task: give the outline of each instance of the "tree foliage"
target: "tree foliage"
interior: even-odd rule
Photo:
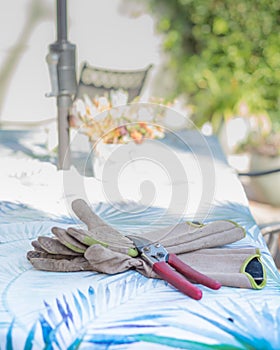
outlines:
[[[172,70],[176,84],[174,90],[169,93],[174,96],[184,93],[195,107],[195,119],[198,125],[208,120],[217,123],[220,119],[237,113],[240,103],[248,105],[250,113],[257,113],[265,111],[272,117],[278,118],[280,101],[279,95],[280,91],[280,4],[279,0],[164,0],[147,0],[150,10],[156,19],[157,29],[164,36],[163,46],[168,58],[167,63],[168,69]]]

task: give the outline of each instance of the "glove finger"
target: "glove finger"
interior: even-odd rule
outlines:
[[[72,202],[72,208],[75,213],[81,221],[83,221],[87,226],[89,231],[90,231],[94,234],[94,238],[99,241],[109,243],[109,244],[114,243],[118,243],[122,246],[133,247],[133,242],[105,222],[97,215],[93,212],[89,206],[85,201],[81,199],[77,199]]]
[[[58,239],[63,245],[75,252],[80,253],[84,253],[87,247],[87,246],[81,243],[81,242],[69,235],[68,234],[66,230],[57,227],[53,227],[52,230],[52,232]]]
[[[97,228],[91,230],[90,232],[94,233],[96,236],[100,237],[100,239],[105,241],[105,242],[113,244],[115,243],[128,247],[134,247],[134,243],[127,237],[115,230],[111,227],[107,225],[108,226],[100,226]]]
[[[39,236],[38,239],[38,241],[41,247],[47,252],[51,254],[61,254],[63,255],[78,256],[82,254],[75,252],[64,245],[57,239],[45,236]]]
[[[98,240],[95,234],[92,232],[85,230],[73,228],[68,228],[67,231],[68,234],[77,240],[88,246],[94,245],[95,244],[99,244],[114,251],[129,255],[135,258],[138,254],[138,252],[131,240],[131,246],[133,247],[127,247],[122,245],[122,242],[118,242],[104,241]],[[101,236],[100,234],[99,237]]]
[[[238,227],[235,227],[225,232],[217,232],[211,235],[205,236],[193,241],[179,244],[168,247],[166,247],[170,253],[180,254],[185,252],[189,252],[202,249],[216,247],[220,247],[224,245],[232,243],[244,238],[244,231]]]
[[[62,272],[67,272],[86,271],[90,271],[92,270],[90,265],[87,260],[82,257],[76,257],[70,260],[64,260],[66,259],[59,260],[43,258],[32,258],[30,259],[30,263],[37,269],[45,271]]]
[[[159,242],[167,248],[169,252],[177,254],[194,250],[212,247],[216,247],[235,242],[245,237],[245,233],[244,229],[233,222],[224,220],[220,220],[204,225],[195,225],[188,223],[180,223],[175,226],[166,228],[162,230],[155,231],[142,235],[146,238],[155,242]]]
[[[100,244],[104,246],[105,246],[109,245],[105,242],[97,238],[95,234],[92,232],[86,230],[78,229],[70,227],[70,228],[67,229],[67,232],[70,236],[74,238],[83,244],[87,246],[90,246],[94,244]]]
[[[187,222],[183,222],[175,225],[153,231],[142,235],[146,238],[154,242],[159,242],[165,246],[165,247],[169,246],[173,246],[175,240],[179,243],[191,241],[193,232],[198,232],[199,227],[200,229],[204,225],[194,225]],[[203,231],[204,234],[207,234],[207,232]]]
[[[100,217],[93,213],[90,207],[85,201],[81,199],[77,199],[72,202],[72,208],[77,217],[88,226],[89,230],[92,228],[99,226],[103,226],[106,224],[105,223]]]
[[[120,253],[112,251],[112,250],[102,246],[98,244],[89,247],[86,251],[84,255],[90,264],[93,270],[100,272],[109,274],[113,274],[123,272],[129,269],[134,268],[140,267],[144,264],[142,259],[132,258],[125,254]]]
[[[72,258],[74,257],[65,255],[57,254],[50,254],[44,251],[45,252],[41,251],[34,250],[32,251],[28,251],[26,256],[28,260],[32,259],[33,258],[44,258],[60,260],[63,259],[74,259]]]
[[[161,242],[165,247],[174,246],[174,240],[176,240],[176,245],[181,244],[187,242],[197,242],[200,238],[208,237],[212,242],[214,235],[215,237],[216,246],[219,246],[225,244],[226,238],[232,242],[233,239],[238,240],[245,237],[245,232],[243,228],[232,222],[228,221],[221,221],[212,222],[202,227],[196,227],[187,223],[184,224],[188,230],[184,233],[180,223],[181,234],[178,234],[176,228],[169,234],[174,237],[172,237],[162,241]],[[220,239],[222,239],[222,244],[220,244]],[[234,232],[236,236],[232,236]]]
[[[34,248],[37,252],[38,251],[45,252],[45,250],[43,249],[38,241],[39,240],[35,240],[31,242],[31,244]]]

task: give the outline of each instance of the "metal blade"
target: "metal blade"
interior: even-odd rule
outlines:
[[[134,244],[138,250],[140,250],[144,247],[153,244],[153,242],[147,239],[140,236],[134,235],[126,235],[126,237],[133,241]]]

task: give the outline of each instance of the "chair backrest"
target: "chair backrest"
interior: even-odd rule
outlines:
[[[102,96],[107,93],[109,94],[112,89],[116,91],[122,89],[128,93],[128,102],[131,102],[135,97],[140,96],[142,90],[149,71],[152,67],[152,64],[141,70],[132,70],[128,71],[114,70],[100,68],[94,67],[90,65],[85,61],[82,66],[78,86],[77,97],[81,97],[85,94],[92,98],[96,96]]]

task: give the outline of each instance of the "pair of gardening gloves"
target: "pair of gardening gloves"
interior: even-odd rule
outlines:
[[[34,250],[27,252],[27,258],[36,269],[61,272],[88,271],[95,271],[110,274],[120,273],[130,269],[135,269],[147,277],[160,278],[153,270],[150,264],[138,256],[138,252],[131,240],[106,223],[92,211],[85,201],[79,199],[72,202],[73,210],[80,220],[87,225],[87,229],[82,229],[71,227],[66,230],[56,227],[52,228],[53,237],[39,236],[32,244]],[[188,222],[182,223],[156,231],[140,235],[154,243],[159,242],[171,253],[177,254],[179,258],[194,269],[218,281],[225,286],[260,289],[264,287],[266,283],[265,269],[261,261],[261,256],[259,250],[255,248],[234,249],[222,248],[225,244],[233,243],[245,237],[245,230],[232,221],[221,220],[204,225],[198,225]]]

